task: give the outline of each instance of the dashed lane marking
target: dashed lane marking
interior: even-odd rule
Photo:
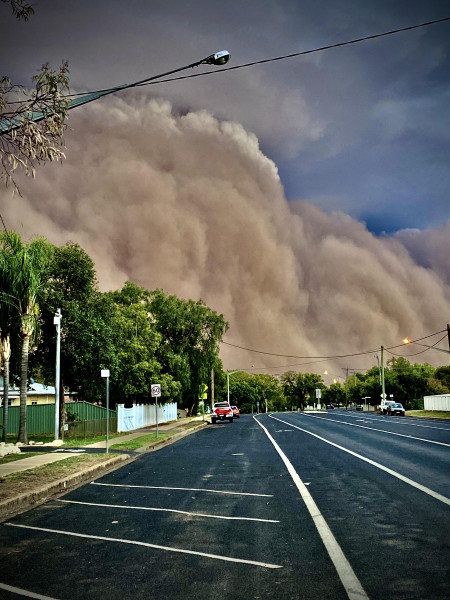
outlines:
[[[348,423],[344,421],[340,421],[336,419],[321,417],[315,415],[311,415],[307,414],[308,418],[314,418],[323,420],[330,421],[349,426],[353,427],[357,427],[367,429],[371,431],[375,431],[390,435],[412,439],[418,441],[439,445],[443,446],[450,447],[450,444],[445,443],[412,436],[410,435],[402,434],[394,432],[391,432],[373,427],[363,426],[365,425],[359,425],[352,423]],[[294,425],[291,426],[295,427]]]
[[[354,452],[323,437],[295,425],[291,425],[295,428],[324,442],[337,448],[386,472],[406,483],[444,503],[445,504],[450,505],[450,499],[429,488],[418,483],[383,465]],[[268,415],[273,419],[285,423],[281,419]]]

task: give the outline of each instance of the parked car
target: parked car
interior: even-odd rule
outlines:
[[[231,424],[233,421],[233,411],[230,404],[226,401],[222,402],[218,402],[214,403],[211,416],[211,423],[215,424],[218,420],[222,421],[228,419]]]
[[[364,405],[360,404],[358,405],[356,405],[356,410],[359,411],[363,411],[364,409]]]
[[[327,410],[334,409],[334,405],[332,404],[328,404],[327,406],[326,404],[326,408]]]
[[[401,403],[393,403],[388,406],[387,410],[387,414],[392,415],[396,415],[405,416],[405,410]]]
[[[389,409],[390,405],[394,404],[394,401],[388,400],[386,400],[380,404],[377,408],[377,412],[380,414],[384,414],[384,415],[388,414]]]
[[[234,418],[240,418],[240,412],[237,406],[233,406],[231,407],[232,409]]]

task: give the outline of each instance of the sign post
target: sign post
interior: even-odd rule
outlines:
[[[110,373],[109,369],[102,369],[101,372],[101,377],[106,378],[106,407],[107,411],[106,422],[106,453],[110,452],[109,451],[109,447],[108,449],[109,443],[109,381]]]
[[[321,396],[321,390],[320,388],[316,388],[315,390],[316,400],[319,400],[320,402]],[[317,403],[317,409],[320,410],[321,410],[321,402]]]
[[[158,404],[157,400],[161,395],[161,384],[152,384],[151,389],[151,396],[155,398],[156,418],[156,437],[158,437]]]

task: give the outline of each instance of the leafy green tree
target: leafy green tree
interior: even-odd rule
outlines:
[[[19,235],[14,232],[10,232],[1,238],[2,263],[4,264],[3,273],[5,288],[1,291],[2,301],[10,304],[13,308],[19,321],[19,334],[22,342],[21,353],[20,380],[20,416],[18,441],[27,443],[26,420],[26,407],[28,383],[28,362],[30,342],[37,333],[40,314],[39,304],[43,296],[43,284],[46,279],[46,274],[53,252],[53,247],[45,238],[37,238],[28,244],[23,244]]]
[[[447,390],[439,393],[450,393],[450,366],[440,366],[435,371],[434,376]]]
[[[198,406],[198,392],[200,385],[210,380],[211,369],[217,364],[219,349],[219,343],[228,326],[222,315],[217,313],[205,305],[203,301],[183,300],[174,296],[166,295],[162,290],[157,290],[150,293],[150,307],[156,330],[162,335],[162,343],[159,348],[157,357],[163,368],[163,372],[172,374],[175,380],[179,381],[181,385],[181,405],[193,414]]]
[[[162,367],[157,358],[158,350],[161,344],[162,336],[156,329],[150,309],[150,292],[128,281],[121,290],[112,294],[116,311],[113,321],[115,343],[118,363],[116,376],[112,384],[116,397],[122,398],[127,405],[148,402],[151,398],[151,384],[156,383],[161,383],[162,391],[162,402],[178,401],[180,396],[181,384],[173,379],[171,374],[162,372]]]
[[[110,296],[98,292],[97,281],[93,261],[78,244],[69,243],[64,246],[55,248],[52,262],[50,263],[44,288],[44,302],[42,306],[42,333],[37,350],[31,358],[30,366],[35,377],[40,377],[48,384],[54,382],[55,370],[56,335],[53,318],[58,307],[62,311],[60,364],[61,372],[61,387],[77,393],[79,398],[91,402],[104,400],[104,384],[100,376],[100,368],[109,368],[112,375],[111,379],[115,381],[117,366],[116,348],[114,343],[113,324],[117,312]]]
[[[333,383],[327,388],[323,390],[322,395],[322,399],[325,404],[332,404],[338,407],[341,406],[345,406],[347,402],[347,396],[345,387],[340,383]]]
[[[315,389],[324,389],[325,387],[322,377],[314,373],[296,373],[292,371],[288,371],[281,376],[281,383],[288,406],[293,408],[298,407],[303,411],[308,401],[315,402]]]

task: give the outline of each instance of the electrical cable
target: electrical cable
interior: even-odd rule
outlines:
[[[160,80],[160,79],[139,84],[133,87],[140,87],[148,85],[153,85],[161,83],[176,81],[230,71],[287,59],[319,52],[345,46],[359,43],[370,40],[388,36],[444,22],[450,20],[450,16],[418,24],[371,35],[353,39],[348,41],[331,44],[316,48],[271,58],[246,63],[229,67],[224,67],[210,71]],[[82,92],[64,95],[62,98],[67,98],[76,97],[89,94],[101,93],[113,88],[107,88],[88,92]],[[119,92],[121,87],[117,86]],[[20,101],[10,103],[20,103]]]
[[[228,346],[259,354],[270,356],[274,356],[282,358],[307,359],[320,359],[324,360],[353,357],[354,356],[361,356],[373,353],[378,351],[378,349],[365,351],[357,353],[353,353],[342,355],[320,356],[304,356],[281,354],[262,351],[244,347],[224,341],[220,342]],[[445,329],[411,341],[411,343],[415,343],[441,333],[447,332],[447,330]],[[404,343],[384,348],[385,350],[389,350],[404,346]]]

